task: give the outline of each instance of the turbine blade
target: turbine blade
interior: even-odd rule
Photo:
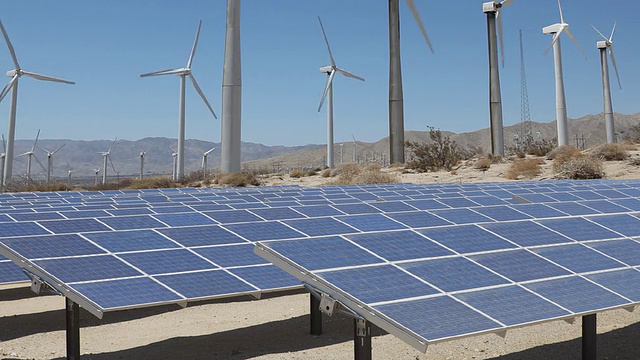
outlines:
[[[501,12],[500,8],[498,8],[496,16],[498,32],[499,43],[500,49],[500,54],[502,65],[503,69],[504,67],[504,48],[503,33],[503,29]]]
[[[33,157],[40,166],[46,173],[47,171],[47,170],[37,157],[37,155],[36,157],[34,153],[33,156]]]
[[[199,23],[197,30],[196,35],[189,58],[187,64],[186,68],[190,70],[191,66],[196,50],[200,32],[202,21],[201,19]]]
[[[609,40],[609,42],[613,42],[613,39],[616,28],[617,23],[615,21],[614,24]]]
[[[606,41],[608,41],[607,37],[602,34],[594,25],[590,24],[591,27]]]
[[[165,75],[169,75],[174,74],[179,75],[186,74],[186,69],[182,68],[177,68],[179,69],[169,69],[142,74],[141,73],[140,77],[156,76]]]
[[[327,36],[326,35],[322,22],[319,16],[318,17],[318,18],[321,28],[325,42],[327,47],[331,62],[331,65],[335,67],[336,65],[336,64],[331,51]]]
[[[63,144],[56,149],[52,152],[51,151],[51,155],[53,155],[66,145],[66,144],[67,143]]]
[[[112,148],[115,144],[117,140],[117,137],[116,137],[110,147],[106,153],[102,153],[108,155],[109,155],[111,150],[112,150]]]
[[[406,0],[409,7],[424,37],[432,53],[434,53],[434,51],[431,43],[428,37],[426,30],[413,0]]]
[[[566,33],[569,37],[576,45],[582,53],[585,58],[586,60],[587,58],[586,54],[579,44],[576,39],[571,33],[568,27],[565,30]]]
[[[205,152],[204,155],[208,155],[210,153],[214,150],[215,150],[215,147],[214,147],[210,149]]]
[[[560,34],[561,34],[563,30],[562,28],[559,32],[554,34],[553,39],[549,47],[544,51],[544,55],[546,55],[549,51],[552,48],[559,38]]]
[[[617,79],[620,89],[622,89],[620,79],[618,70],[616,62],[613,51],[613,47],[611,45],[609,48],[609,52],[612,63],[613,66],[616,74]]]
[[[115,167],[112,161],[110,156],[108,156],[109,161],[114,172],[116,173],[118,172]]]
[[[1,93],[0,91],[0,102],[5,97],[17,81],[19,77],[17,73],[3,89]]]
[[[331,71],[331,72],[327,79],[326,85],[321,98],[318,109],[318,111],[319,113],[321,109],[328,93],[330,86],[331,88],[332,81],[336,71],[335,70],[335,69]]]
[[[189,72],[189,77],[191,80],[196,90],[204,102],[207,107],[210,111],[214,117],[216,119],[218,118],[217,117],[213,109],[210,104],[205,95],[199,86],[194,76],[190,73]]]
[[[504,0],[499,4],[503,7],[505,7],[509,5],[514,1],[512,0]]]
[[[3,152],[6,152],[6,146],[5,141],[4,134],[2,134],[2,138]]]
[[[344,75],[345,76],[352,78],[359,79],[357,80],[365,81],[365,79],[361,77],[349,72],[342,69],[336,67],[336,71],[337,71]]]
[[[22,71],[23,74],[39,80],[55,82],[63,83],[68,84],[75,84],[75,82],[49,76],[35,73],[32,72]]]
[[[11,56],[16,69],[20,69],[20,67],[16,56],[15,51],[6,31],[1,21],[0,22],[0,29],[2,32],[4,37]]]
[[[562,8],[561,5],[560,0],[558,0],[559,11],[560,15],[560,21],[563,25],[565,23],[564,21]]]
[[[39,129],[33,145],[31,149],[31,152],[34,152],[39,136],[40,132],[40,129]]]

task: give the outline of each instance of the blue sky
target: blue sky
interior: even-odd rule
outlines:
[[[221,93],[226,1],[187,0],[33,1],[6,0],[0,3],[0,15],[24,70],[75,80],[77,85],[54,84],[24,77],[20,81],[16,138],[31,139],[40,128],[42,138],[91,140],[120,138],[134,140],[150,136],[177,137],[179,77],[173,76],[139,79],[141,73],[185,66],[199,20],[204,20],[199,44],[192,70],[217,114],[221,113]],[[317,68],[330,63],[316,16],[321,15],[338,66],[366,78],[365,83],[337,75],[334,84],[335,142],[350,141],[352,133],[360,141],[375,141],[388,135],[388,55],[387,0],[327,0],[320,2],[288,0],[246,0],[242,2],[243,115],[242,140],[272,145],[323,144],[326,140],[325,112],[316,112],[326,78]],[[462,133],[488,127],[488,83],[486,31],[486,17],[481,10],[482,1],[447,1],[415,0],[436,52],[431,55],[405,2],[401,1],[401,36],[406,130],[424,130],[429,126]],[[565,0],[562,5],[567,23],[589,57],[587,62],[569,38],[562,39],[568,114],[570,118],[603,112],[599,54],[595,46],[600,37],[588,25],[592,23],[608,35],[615,20],[618,24],[614,48],[624,90],[613,87],[614,111],[629,114],[640,111],[637,101],[640,91],[639,50],[633,37],[640,35],[640,23],[636,19],[640,6],[636,1]],[[556,0],[516,1],[503,11],[506,65],[501,74],[505,126],[520,122],[520,68],[518,30],[523,29],[532,120],[546,122],[556,119],[552,53],[542,55],[552,38],[541,33],[542,27],[559,21]],[[186,138],[220,142],[220,122],[211,116],[193,88],[187,84]],[[7,133],[9,95],[0,103],[0,132]],[[5,71],[13,67],[3,40],[0,46],[0,65]]]

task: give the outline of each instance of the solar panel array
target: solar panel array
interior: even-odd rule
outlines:
[[[469,240],[466,249],[448,248],[431,240],[425,248],[424,234],[410,229],[427,228],[458,229],[474,236],[480,231],[493,231],[476,225],[528,219],[525,223],[542,226],[530,220],[542,216],[563,218],[578,210],[601,214],[622,208],[629,212],[637,205],[631,201],[640,186],[640,182],[608,183],[610,182],[556,182],[472,184],[396,184],[318,188],[272,187],[237,189],[174,189],[88,192],[0,194],[0,252],[29,272],[41,278],[61,293],[99,316],[107,311],[244,294],[254,294],[300,286],[300,282],[254,254],[252,250],[255,241],[303,239],[311,244],[320,241],[328,246],[345,243],[356,244],[360,235],[368,243],[387,248],[401,261],[405,253],[421,254],[420,258],[458,256],[456,251],[486,251],[486,245],[500,251],[518,248],[499,236],[486,238],[480,245]],[[334,265],[359,255],[339,250],[320,256],[323,251],[312,247],[309,258],[320,259],[325,269],[334,269]],[[16,276],[26,279],[19,268],[8,260],[0,259],[0,277],[4,283]],[[379,257],[367,249],[364,264],[378,264]],[[559,208],[559,204],[568,204],[574,208]],[[445,232],[439,241],[447,242]],[[575,197],[565,202],[567,194]]]

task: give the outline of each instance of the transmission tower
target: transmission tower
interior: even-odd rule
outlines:
[[[521,71],[521,126],[519,138],[522,145],[526,148],[531,146],[534,140],[532,134],[532,127],[530,115],[528,91],[526,76],[524,56],[522,34],[522,30],[519,31],[520,41]]]

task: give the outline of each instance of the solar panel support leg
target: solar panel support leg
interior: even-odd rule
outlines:
[[[66,298],[66,329],[67,351],[67,360],[80,360],[80,342],[79,305],[68,298]]]
[[[320,301],[314,294],[310,294],[310,333],[313,335],[322,335],[322,313],[320,310]]]
[[[364,319],[355,318],[354,321],[354,360],[372,360],[371,332],[371,326],[369,322]]]
[[[589,315],[582,316],[582,360],[596,360],[597,346],[596,338],[597,334],[597,329],[596,314]]]

